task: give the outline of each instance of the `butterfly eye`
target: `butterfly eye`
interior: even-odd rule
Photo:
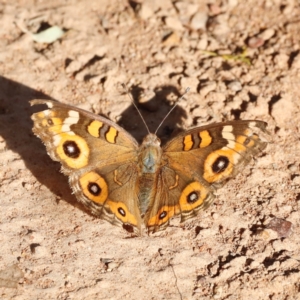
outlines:
[[[88,190],[91,194],[95,196],[99,196],[100,195],[102,190],[98,184],[94,182],[92,182],[88,184]]]
[[[167,213],[168,212],[164,211],[159,214],[159,218],[160,220],[164,219],[167,215]]]
[[[126,213],[124,209],[120,207],[119,206],[118,211],[124,218],[126,215]]]
[[[80,152],[81,153],[79,148],[75,141],[66,141],[65,143],[64,141],[63,148],[65,155],[71,158],[78,158],[80,156]]]
[[[191,203],[195,203],[199,198],[200,194],[198,191],[194,191],[190,193],[187,197],[187,202],[193,204]]]
[[[229,164],[229,160],[228,157],[224,156],[219,156],[215,161],[212,166],[212,170],[214,173],[218,173],[222,172],[227,168]]]

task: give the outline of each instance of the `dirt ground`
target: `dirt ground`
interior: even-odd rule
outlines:
[[[0,54],[0,243],[0,299],[202,299],[285,300],[300,299],[300,132],[300,4],[297,0],[207,1],[138,0],[134,1],[24,1],[1,1]],[[94,217],[78,204],[68,185],[68,179],[59,172],[60,164],[51,160],[40,140],[33,135],[30,115],[41,108],[30,107],[28,101],[36,98],[53,99],[105,115],[122,126],[140,141],[146,133],[146,129],[121,85],[123,82],[141,104],[141,111],[152,132],[186,89],[190,86],[190,91],[162,126],[158,134],[165,141],[176,128],[187,128],[197,125],[234,119],[255,119],[267,121],[272,140],[265,151],[240,174],[219,191],[214,204],[195,218],[181,224],[177,220],[165,231],[133,238],[122,229]],[[65,33],[60,39],[48,44],[37,42],[34,34],[54,25],[64,29]]]

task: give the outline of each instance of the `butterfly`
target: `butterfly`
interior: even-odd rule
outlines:
[[[69,177],[69,184],[76,197],[92,214],[113,224],[123,227],[128,231],[139,235],[143,224],[149,232],[155,232],[167,228],[172,217],[179,215],[182,222],[197,215],[201,211],[208,207],[214,201],[216,189],[220,188],[231,178],[242,171],[252,158],[267,147],[267,143],[259,136],[259,132],[268,133],[266,129],[267,123],[256,120],[227,121],[194,128],[181,132],[162,146],[157,134],[149,133],[140,145],[128,132],[115,123],[103,117],[72,106],[48,100],[32,100],[31,105],[46,104],[48,109],[32,114],[32,119],[34,123],[33,132],[43,141],[51,158],[61,163],[63,173]]]

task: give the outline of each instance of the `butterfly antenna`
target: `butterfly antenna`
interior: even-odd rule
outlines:
[[[130,93],[129,93],[128,89],[124,83],[122,85],[126,92],[132,103],[136,109],[142,120],[149,134],[150,134],[150,132],[149,127],[148,127],[146,122],[137,106],[134,101]]]
[[[181,100],[183,99],[186,94],[190,91],[190,88],[188,87],[183,94],[178,100],[177,102],[170,110],[163,119],[157,128],[155,132],[155,134],[156,134],[161,126],[167,118],[176,107],[180,101]]]

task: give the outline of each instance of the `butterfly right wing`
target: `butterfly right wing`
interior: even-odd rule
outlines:
[[[157,178],[156,189],[156,193],[150,202],[150,208],[146,215],[145,220],[146,225],[149,231],[158,231],[167,227],[171,218],[175,215],[181,215],[182,222],[189,218],[196,216],[200,210],[204,209],[210,205],[215,197],[214,193],[216,189],[221,187],[231,178],[243,170],[253,156],[255,156],[267,146],[267,142],[262,139],[260,134],[268,134],[266,128],[267,124],[263,121],[247,120],[243,121],[232,121],[221,123],[212,124],[205,126],[194,128],[181,133],[168,142],[163,148],[163,158],[165,162],[160,171]]]

